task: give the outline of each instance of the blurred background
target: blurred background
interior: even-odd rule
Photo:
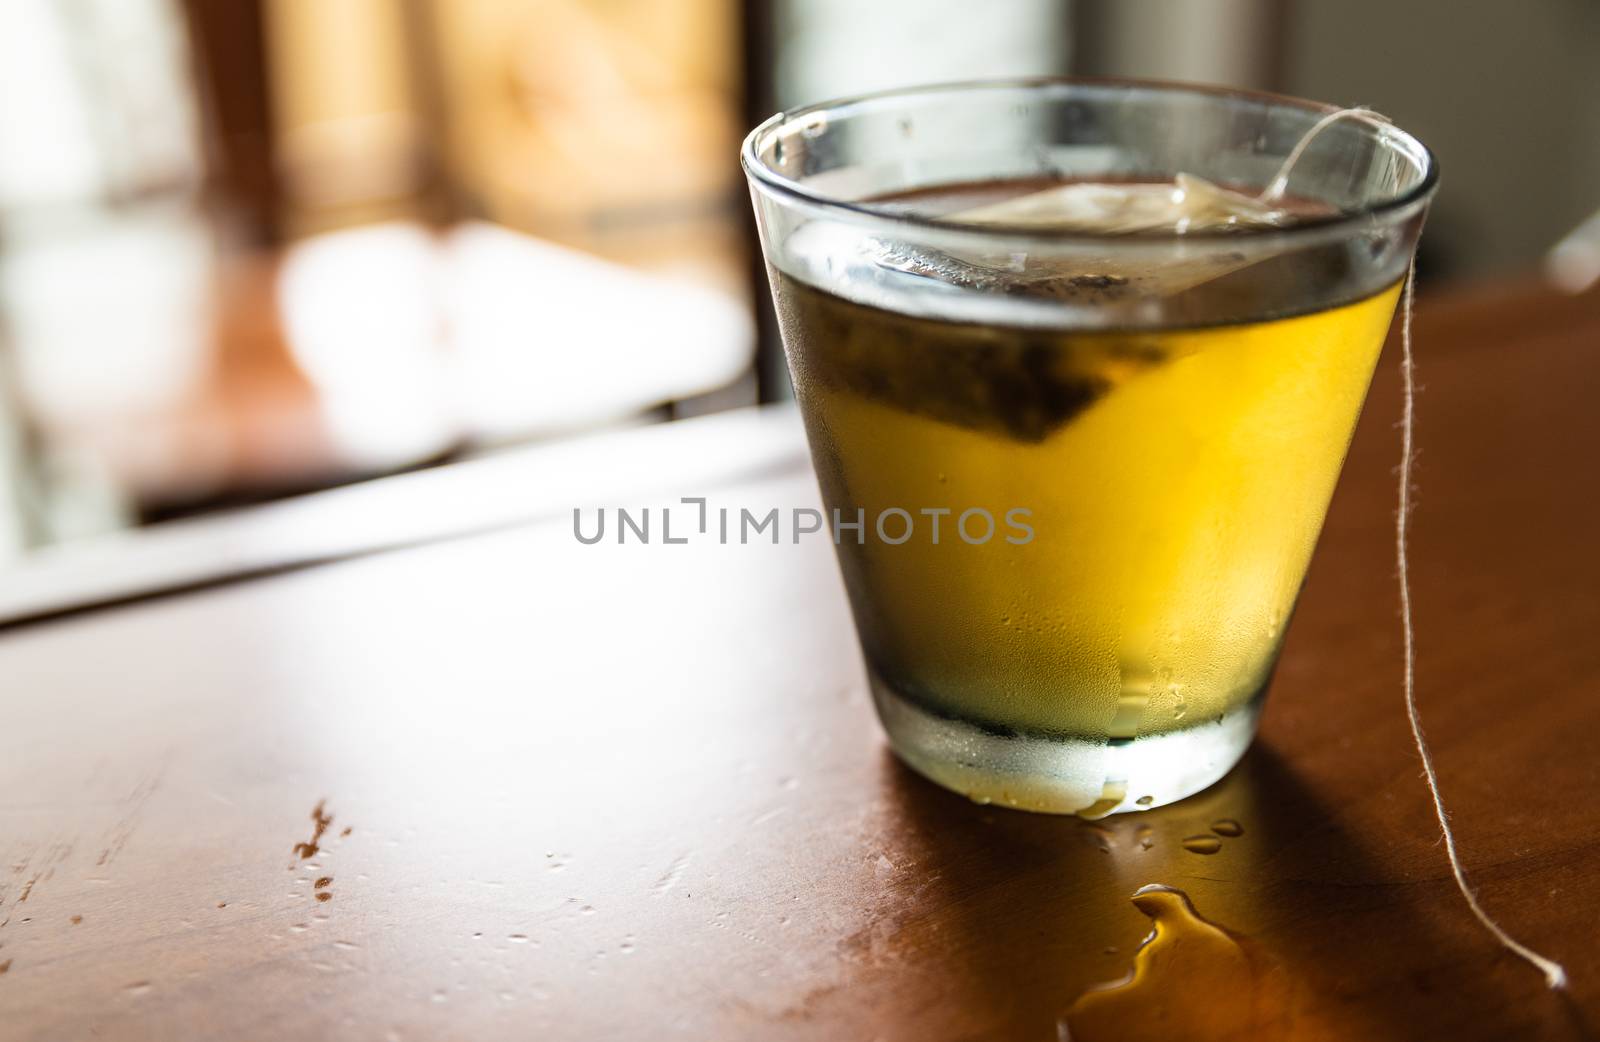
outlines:
[[[865,89],[993,75],[1123,75],[1229,83],[1378,108],[1429,142],[1445,174],[1420,258],[1425,293],[1450,283],[1536,278],[1554,246],[1600,206],[1600,2],[1571,0],[1512,6],[1486,0],[1290,0],[873,0],[5,0],[0,3],[0,564],[48,545],[625,424],[660,422],[786,396],[787,381],[770,323],[735,149],[745,129],[777,109]],[[1574,292],[1586,284],[1581,264],[1563,277]]]

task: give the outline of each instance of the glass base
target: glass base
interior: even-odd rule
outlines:
[[[1171,803],[1205,789],[1225,775],[1243,755],[1255,733],[1263,699],[1261,693],[1240,709],[1184,730],[1143,738],[1102,742],[1031,735],[1002,736],[963,721],[937,715],[899,695],[874,676],[870,678],[875,703],[895,754],[916,772],[981,804],[997,804],[1025,810],[1097,818],[1117,813],[1145,810]]]

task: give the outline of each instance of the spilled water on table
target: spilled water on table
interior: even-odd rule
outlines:
[[[1255,1037],[1261,1029],[1280,1018],[1286,1009],[1286,989],[1275,970],[1247,948],[1235,934],[1201,916],[1183,891],[1160,883],[1143,886],[1131,898],[1136,908],[1152,920],[1153,929],[1141,944],[1126,976],[1092,987],[1080,995],[1057,1024],[1061,1042],[1164,1042],[1174,1039],[1196,1042]]]

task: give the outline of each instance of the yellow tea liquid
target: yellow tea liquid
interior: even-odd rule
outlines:
[[[1148,737],[1203,725],[1252,703],[1267,683],[1397,300],[1398,287],[1329,310],[1244,324],[1131,332],[1080,332],[955,322],[904,314],[852,301],[774,272],[779,317],[826,504],[848,522],[865,515],[865,539],[845,529],[838,551],[873,682],[931,715],[964,722],[994,736],[1033,735],[1097,742]],[[873,521],[891,507],[907,512],[914,524],[910,537],[894,545],[880,538]],[[959,515],[976,507],[995,520],[990,539],[969,543],[957,528]],[[893,540],[905,533],[907,520],[894,514],[883,525]],[[975,513],[965,531],[976,540],[989,526]],[[1248,272],[1228,279],[1236,293]]]

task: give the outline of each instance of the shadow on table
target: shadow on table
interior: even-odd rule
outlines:
[[[1448,877],[1399,882],[1272,750],[1258,744],[1232,773],[1212,789],[1173,806],[1096,823],[982,807],[938,788],[885,755],[884,784],[905,825],[904,841],[925,884],[908,906],[916,909],[883,941],[919,998],[911,1014],[887,1023],[887,1037],[1056,1039],[1061,1016],[1087,987],[1124,976],[1150,923],[1130,903],[1131,892],[1147,882],[1169,883],[1187,891],[1202,915],[1239,934],[1279,996],[1265,1006],[1273,1018],[1231,1038],[1477,1039],[1593,1037],[1578,1008],[1547,994],[1534,976],[1508,972],[1477,929],[1455,929],[1468,915]],[[1225,842],[1221,856],[1203,857],[1183,850],[1179,841],[1222,816],[1243,822],[1245,835]],[[1202,1042],[1180,1008],[1162,1037]],[[1233,994],[1206,997],[1212,1002],[1244,1001]],[[1121,1042],[1141,1042],[1124,1029]]]

